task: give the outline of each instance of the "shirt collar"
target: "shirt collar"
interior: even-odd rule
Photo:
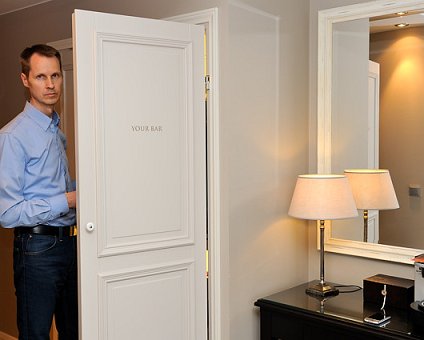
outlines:
[[[60,120],[60,119],[56,111],[54,111],[51,118],[37,109],[31,104],[28,102],[26,102],[24,112],[40,126],[43,130],[47,131],[50,126],[51,125],[52,125],[57,128],[59,124]]]

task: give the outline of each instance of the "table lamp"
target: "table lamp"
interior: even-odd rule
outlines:
[[[293,217],[310,220],[318,220],[320,224],[320,279],[319,283],[306,289],[307,294],[321,297],[335,295],[339,293],[338,289],[326,283],[324,277],[324,236],[325,220],[330,220],[350,218],[357,216],[358,214],[356,206],[348,180],[346,176],[340,175],[308,174],[310,175],[299,175],[296,184],[288,214]]]
[[[357,208],[358,209],[363,209],[364,227],[364,232],[363,241],[368,242],[368,210],[386,210],[399,208],[399,204],[395,192],[391,178],[388,170],[384,169],[347,169],[344,172],[350,183]]]

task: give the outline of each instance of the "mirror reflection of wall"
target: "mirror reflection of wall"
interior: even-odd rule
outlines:
[[[334,24],[333,47],[332,142],[332,173],[342,173],[345,168],[386,168],[390,171],[401,209],[377,212],[369,237],[370,242],[413,248],[424,249],[424,216],[423,197],[409,196],[409,186],[424,186],[424,117],[424,26],[411,25],[406,28],[400,29],[393,26],[380,31],[374,28],[375,24],[385,18],[370,18]],[[356,220],[336,221],[333,225],[331,237],[361,241],[363,236],[363,222],[359,216]],[[374,102],[377,106],[372,114],[371,87],[369,75],[369,59],[379,65],[379,96]],[[418,18],[424,25],[424,15]]]
[[[400,210],[385,211],[380,214],[380,243],[416,248],[424,248],[424,212],[422,198],[409,195],[409,185],[415,185],[424,186],[424,40],[424,26],[399,29],[371,34],[370,43],[370,59],[380,64],[380,167],[390,169],[400,206]]]
[[[369,26],[368,19],[357,20],[338,23],[333,25],[333,73],[331,130],[332,140],[331,153],[332,173],[341,174],[348,168],[367,168],[368,153],[367,120],[367,84],[369,45]],[[354,219],[339,220],[333,222],[332,237],[361,241],[363,236],[361,213]]]

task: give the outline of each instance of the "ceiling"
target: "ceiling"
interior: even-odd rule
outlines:
[[[1,15],[12,12],[29,7],[40,4],[46,2],[51,1],[53,0],[0,0],[0,15]]]
[[[0,15],[16,11],[43,3],[48,2],[54,0],[0,0]],[[379,17],[371,18],[370,25],[371,33],[375,33],[383,31],[391,30],[396,29],[393,24],[399,23],[399,16],[393,14]],[[409,13],[402,18],[408,18],[408,23],[410,27],[423,25],[424,19],[422,11],[416,11]]]
[[[397,24],[404,23],[408,25],[407,27],[415,27],[424,25],[424,18],[423,14],[424,14],[423,10],[416,10],[414,11],[406,12],[401,15],[399,14],[393,14],[376,17],[370,18],[370,32],[373,33],[401,29],[394,26]]]

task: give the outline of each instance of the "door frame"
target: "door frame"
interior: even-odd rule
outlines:
[[[165,18],[163,20],[180,22],[205,26],[207,37],[207,63],[210,78],[208,95],[207,140],[207,196],[208,230],[209,268],[208,303],[209,327],[209,339],[214,340],[219,340],[221,337],[222,327],[221,284],[220,286],[221,278],[221,214],[220,209],[221,205],[220,188],[220,158],[219,99],[219,61],[218,38],[218,8],[212,8],[204,10],[186,14]],[[48,43],[48,44],[60,51],[60,50],[72,48],[72,38],[70,38]]]

